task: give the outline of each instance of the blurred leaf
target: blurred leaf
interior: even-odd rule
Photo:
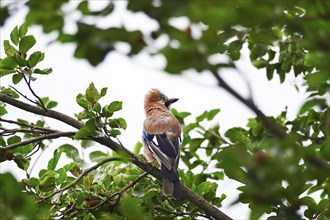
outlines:
[[[18,167],[26,171],[29,167],[30,163],[30,159],[23,157],[25,156],[19,155],[15,155],[14,160]]]
[[[10,36],[12,42],[16,45],[18,45],[19,39],[19,37],[18,26],[14,26],[16,27],[11,31]]]
[[[109,105],[107,110],[112,113],[116,111],[118,111],[122,109],[122,101],[114,101],[109,104],[111,105]]]
[[[91,131],[88,129],[84,127],[80,129],[79,129],[76,134],[75,133],[74,139],[79,139],[90,136],[91,135]]]
[[[7,144],[9,145],[14,144],[20,142],[21,142],[21,137],[16,135],[12,136],[7,139]]]
[[[28,30],[27,24],[25,23],[24,23],[19,27],[18,31],[19,35],[19,39],[20,38],[26,37],[25,36]]]
[[[14,74],[12,78],[12,80],[15,85],[19,83],[23,78],[23,75],[21,74]]]
[[[97,90],[94,85],[94,83],[91,83],[87,89],[86,92],[86,96],[87,100],[93,103],[93,102],[97,102],[100,98],[101,96]]]
[[[122,215],[128,220],[137,220],[135,219],[145,220],[152,219],[147,215],[145,214],[143,210],[140,206],[138,202],[136,200],[129,196],[127,196],[123,198],[120,204],[119,210],[120,209]]]
[[[52,157],[48,163],[48,167],[47,165],[48,170],[55,170],[55,169],[57,165],[61,155],[63,151],[62,150],[56,149],[53,154],[53,159]]]
[[[25,53],[35,45],[36,41],[34,37],[35,36],[29,35],[24,37],[20,40],[19,45],[19,51],[23,53]]]
[[[4,46],[5,54],[8,56],[14,56],[17,52],[17,50],[10,44],[8,40],[4,40]]]
[[[6,109],[4,108],[6,107],[0,107],[0,116],[2,116],[8,113]],[[0,146],[4,146],[2,145],[0,144]]]
[[[134,152],[133,150],[134,154],[139,155],[142,147],[143,147],[143,144],[141,142],[137,142],[134,148]]]
[[[40,52],[41,51],[37,51],[33,53],[32,53],[28,59],[28,62],[30,67],[34,67],[36,66],[38,62],[42,61],[44,57],[44,53]]]
[[[53,70],[51,69],[53,68],[47,68],[45,69],[35,69],[33,73],[37,74],[46,75],[50,74]]]
[[[0,61],[0,69],[9,70],[10,70],[14,72],[15,72],[15,69],[18,64],[14,56],[9,56],[11,57],[7,57]],[[4,76],[2,72],[1,71],[1,75],[0,76]]]
[[[61,176],[58,173],[53,170],[46,170],[40,178],[39,189],[43,192],[49,192],[51,191],[55,188],[56,184],[56,180]]]
[[[69,144],[63,144],[65,145],[61,145],[58,150],[65,153],[65,154],[68,158],[75,159],[79,154],[78,149],[73,146]]]
[[[105,159],[109,158],[109,155],[101,151],[94,151],[90,153],[89,156],[89,157],[91,161],[99,163],[100,162]]]
[[[0,173],[0,193],[1,201],[0,211],[2,218],[7,219],[25,218],[28,219],[37,219],[37,211],[35,203],[33,199],[24,192],[21,184],[17,182],[17,181],[13,175],[9,173]]]
[[[312,99],[304,103],[301,107],[299,111],[299,115],[300,115],[306,112],[310,109],[316,106],[319,106],[326,107],[326,100],[324,99]]]

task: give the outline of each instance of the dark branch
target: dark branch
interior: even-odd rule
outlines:
[[[72,137],[77,132],[59,132],[57,133],[44,135],[34,138],[33,138],[23,141],[12,144],[5,147],[1,147],[0,150],[1,151],[5,151],[9,150],[22,146],[32,143],[38,142],[47,139],[53,139],[61,137]]]
[[[287,134],[280,126],[272,121],[260,110],[258,108],[254,103],[252,100],[246,99],[244,98],[226,83],[224,79],[217,73],[213,73],[213,75],[217,81],[219,86],[220,87],[224,89],[232,95],[242,103],[254,112],[257,116],[264,124],[266,128],[270,131],[276,136],[280,138],[284,138],[288,135]]]

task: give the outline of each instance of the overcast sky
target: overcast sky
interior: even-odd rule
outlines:
[[[71,116],[82,110],[75,102],[75,98],[78,93],[84,93],[88,85],[93,81],[97,89],[108,87],[108,95],[102,99],[104,104],[116,100],[123,101],[123,110],[115,116],[124,117],[129,125],[119,138],[125,147],[132,149],[141,136],[142,124],[144,119],[143,102],[145,93],[151,88],[158,88],[170,97],[180,99],[172,106],[179,111],[187,111],[193,114],[188,119],[188,123],[205,110],[220,108],[221,112],[214,122],[220,124],[221,134],[231,127],[240,126],[245,126],[249,117],[254,117],[254,114],[225,91],[217,87],[215,81],[208,73],[198,74],[193,71],[188,72],[183,75],[175,76],[164,73],[161,69],[164,65],[164,60],[160,58],[154,59],[145,54],[133,59],[128,58],[120,53],[114,52],[108,55],[102,64],[95,67],[90,66],[86,61],[73,58],[74,45],[54,43],[49,45],[50,39],[54,38],[57,34],[44,35],[39,27],[31,27],[28,33],[35,36],[37,43],[32,51],[40,50],[46,54],[45,59],[41,64],[41,68],[53,67],[53,73],[47,76],[38,76],[38,80],[32,83],[34,90],[41,97],[49,97],[60,104],[54,109]],[[267,82],[265,70],[256,70],[249,62],[248,51],[245,45],[242,58],[236,63],[251,83],[254,100],[263,112],[267,115],[277,116],[287,105],[289,118],[294,117],[306,96],[302,93],[297,92],[294,87],[294,83],[300,83],[290,75],[284,84],[280,84],[276,76],[274,80]],[[151,21],[140,22],[146,17],[141,14],[137,16],[126,14],[119,10],[111,17],[98,21],[91,20],[87,22],[95,22],[101,27],[123,24],[130,28],[141,27],[141,22],[146,33],[158,27]],[[223,212],[235,219],[243,219],[248,217],[248,210],[245,205],[229,207],[230,203],[234,201],[238,194],[235,189],[239,184],[226,180],[220,183],[219,190],[228,196],[224,203]],[[6,25],[1,28],[1,58],[5,57],[2,45],[4,39],[10,39],[9,34],[14,27],[23,23],[27,9],[23,8],[13,17],[7,20]],[[222,76],[228,81],[230,85],[242,94],[247,97],[247,87],[240,74],[232,71],[222,71]],[[32,175],[37,175],[41,168],[46,167],[54,149],[70,139],[59,139],[52,142],[35,166]],[[0,163],[1,173],[11,170],[17,178],[24,178],[25,174],[17,168],[14,162]],[[9,108],[9,113],[2,118],[9,119],[24,118],[28,120],[32,118],[39,118],[13,108]],[[47,120],[48,125],[55,129],[69,131],[74,129],[53,120]],[[73,32],[75,28],[73,20],[79,18],[79,14],[73,14],[66,22],[66,28]],[[0,78],[0,86],[6,86],[11,85],[11,77]],[[22,81],[16,88],[23,92],[28,90]],[[95,146],[101,150],[108,150],[103,146]],[[93,2],[95,8],[100,6]],[[224,56],[219,56],[218,59],[224,59]]]

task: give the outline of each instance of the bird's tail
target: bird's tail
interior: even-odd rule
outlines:
[[[168,179],[164,178],[163,179],[163,194],[166,196],[173,196],[174,198],[179,200],[182,199],[181,187],[180,184],[179,180],[173,181],[173,182]]]

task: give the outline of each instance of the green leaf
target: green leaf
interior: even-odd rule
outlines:
[[[16,27],[11,31],[10,36],[12,42],[16,45],[18,45],[19,39],[19,37],[18,26],[14,26]]]
[[[89,156],[90,160],[93,162],[100,162],[105,159],[109,158],[109,155],[101,151],[94,151],[90,153]]]
[[[32,177],[28,179],[27,180],[27,184],[31,187],[37,187],[35,186],[39,185],[39,179],[35,178],[36,177]]]
[[[20,56],[21,55],[16,54],[14,55],[17,62],[20,67],[24,67],[27,66],[27,61]]]
[[[137,142],[134,148],[134,152],[133,150],[134,154],[139,155],[140,152],[142,147],[143,147],[143,144],[141,142]]]
[[[109,135],[113,137],[116,137],[121,134],[121,131],[116,129],[112,129],[109,131]]]
[[[56,149],[54,152],[53,157],[48,163],[48,167],[47,165],[48,170],[55,170],[56,167],[61,155],[63,151],[61,150]]]
[[[41,51],[37,51],[33,53],[32,53],[28,59],[29,66],[31,67],[31,68],[36,66],[38,62],[42,61],[44,58],[44,53],[40,52]]]
[[[107,92],[107,88],[105,87],[106,88],[102,88],[101,91],[100,96],[103,97],[105,96]]]
[[[30,158],[28,159],[24,157],[21,155],[15,155],[15,156],[14,160],[18,167],[24,170],[27,170],[29,168],[30,162]]]
[[[100,103],[96,103],[92,109],[94,111],[98,113],[102,112],[101,111],[101,107]]]
[[[75,134],[74,139],[80,139],[86,137],[91,136],[92,132],[88,129],[84,127],[80,129],[79,129],[77,133]]]
[[[49,109],[51,109],[57,106],[58,103],[55,101],[50,101],[46,104],[46,108]]]
[[[11,57],[7,57],[0,61],[0,69],[10,70],[14,70],[15,72],[15,68],[16,68],[18,64],[15,57],[13,56],[9,56]],[[2,75],[2,71],[1,73],[0,77]]]
[[[4,115],[8,113],[6,109],[4,108],[6,107],[0,107],[0,116]]]
[[[266,66],[266,69],[267,79],[270,80],[273,78],[274,72],[275,69],[277,64],[270,64]]]
[[[93,103],[93,102],[97,102],[100,98],[101,96],[97,90],[94,85],[94,83],[91,83],[87,89],[86,92],[86,96],[87,100]]]
[[[35,69],[33,73],[38,74],[44,75],[48,75],[48,74],[52,73],[53,69],[51,68],[48,68],[44,69],[40,70],[42,69]]]
[[[12,78],[12,80],[15,85],[19,83],[23,78],[23,75],[21,74],[14,74]]]
[[[16,148],[11,151],[16,155],[18,154],[22,155],[25,155],[29,153],[33,150],[34,146],[33,144],[26,144],[28,145],[24,145]]]
[[[110,127],[113,128],[121,128],[125,130],[127,126],[127,124],[125,120],[126,119],[121,118],[117,118],[119,119],[109,119],[109,121],[108,122]]]
[[[206,112],[205,110],[202,114],[197,117],[196,118],[196,122],[198,123],[204,120],[204,118],[205,120],[208,114],[207,110]]]
[[[19,218],[24,219],[37,219],[41,216],[36,215],[38,214],[35,202],[33,198],[29,195],[25,191],[22,186],[23,184],[17,181],[13,175],[9,173],[0,173],[0,193],[2,201],[1,209],[1,219],[15,219]]]
[[[142,207],[140,207],[139,202],[131,197],[129,196],[127,196],[122,199],[122,200],[119,207],[121,214],[128,220],[137,220],[135,219],[143,220],[147,220],[151,219],[150,217],[145,214]]]
[[[25,53],[35,45],[36,41],[34,37],[35,36],[29,35],[24,37],[23,37],[19,43],[19,51],[25,54]]]
[[[66,170],[63,168],[61,168],[56,171],[59,175],[59,178],[57,178],[56,182],[59,186],[60,185],[66,180],[67,176]]]
[[[79,93],[76,97],[76,101],[78,105],[79,105],[85,109],[88,110],[89,102],[84,95],[80,94]]]
[[[107,110],[112,113],[116,111],[118,111],[122,109],[122,101],[114,101],[109,104],[111,105],[109,105]]]
[[[73,146],[69,144],[63,144],[65,145],[61,145],[59,148],[60,151],[64,152],[67,157],[72,159],[76,158],[79,154],[78,150]]]
[[[234,60],[234,61],[239,59],[240,57],[240,51],[242,47],[242,43],[244,42],[237,40],[236,40],[232,42],[228,45],[228,47],[227,51],[231,59]]]
[[[184,119],[187,117],[191,115],[191,113],[189,112],[178,112],[176,109],[172,108],[171,111],[175,117],[179,120],[180,124],[184,124]]]
[[[13,98],[19,98],[19,96],[16,92],[9,88],[4,88],[1,92],[1,93],[9,96]]]
[[[1,135],[0,137],[0,146],[6,146],[6,143],[3,137]]]
[[[24,23],[19,27],[18,33],[19,31],[19,37],[22,38],[25,36],[28,30],[27,25],[28,24]]]
[[[12,136],[7,139],[7,144],[9,145],[14,144],[20,142],[21,142],[21,137],[20,137],[16,135]]]
[[[214,119],[213,118],[220,112],[220,109],[212,109],[214,110],[210,110],[207,115],[207,119],[210,121]]]
[[[12,46],[8,40],[5,40],[4,42],[4,46],[5,54],[8,56],[14,56],[17,52],[17,50]]]
[[[224,173],[222,172],[216,171],[218,172],[215,172],[212,174],[214,179],[219,180],[223,180],[224,178]]]
[[[264,59],[260,58],[262,59],[253,60],[252,63],[257,69],[263,68],[267,66],[268,62]]]
[[[189,146],[190,151],[195,152],[201,145],[205,140],[204,138],[196,138],[192,139],[189,141],[190,147]]]
[[[56,185],[56,181],[59,177],[60,175],[56,172],[52,170],[48,170],[44,172],[40,178],[39,189],[44,192],[48,192],[53,190],[54,189]]]
[[[326,100],[324,99],[315,99],[317,98],[310,100],[304,103],[300,109],[298,114],[300,115],[306,112],[310,109],[316,106],[326,107]]]

